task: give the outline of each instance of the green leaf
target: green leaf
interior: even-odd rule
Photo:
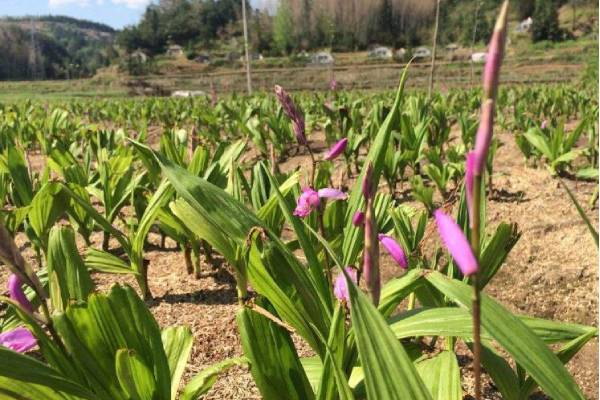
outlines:
[[[13,197],[14,197],[15,206],[20,207],[26,206],[30,204],[33,198],[33,188],[26,162],[23,150],[14,146],[8,146],[6,150],[7,152],[7,166],[10,173],[14,191]]]
[[[171,375],[167,358],[164,350],[159,327],[145,304],[130,287],[114,285],[108,295],[94,294],[89,296],[87,303],[70,305],[65,313],[56,313],[53,317],[54,326],[63,340],[64,345],[76,364],[83,370],[88,381],[92,383],[96,392],[105,393],[108,398],[119,399],[126,397],[116,375],[115,358],[118,351],[124,349],[135,352],[135,356],[151,371],[155,383],[156,397],[162,399],[170,399],[171,389]],[[135,359],[126,361],[136,363]]]
[[[235,365],[241,366],[247,364],[247,359],[243,357],[236,358],[226,359],[210,366],[204,369],[193,378],[191,380],[185,387],[182,393],[180,400],[196,400],[209,391],[216,381],[219,375]]]
[[[282,398],[292,400],[307,400],[314,399],[314,394],[298,357],[289,333],[284,329],[262,315],[247,308],[244,308],[238,312],[237,319],[244,353],[251,365],[250,371],[259,390],[265,400],[278,400]]]
[[[487,243],[484,247],[480,259],[480,271],[479,276],[480,284],[482,288],[493,278],[520,237],[516,224],[511,224],[501,223],[496,229],[494,235]]]
[[[161,336],[166,355],[168,360],[171,377],[171,400],[177,399],[177,393],[180,383],[180,381],[188,361],[192,349],[193,341],[191,330],[187,327],[169,327],[162,331]]]
[[[73,230],[69,228],[56,226],[50,231],[47,260],[47,266],[49,279],[50,293],[53,307],[57,310],[65,310],[68,304],[72,301],[78,302],[87,300],[89,294],[93,291],[94,285],[81,257],[78,251]]]
[[[576,338],[571,341],[563,346],[557,353],[558,357],[561,361],[564,364],[568,363],[583,347],[590,339],[597,335],[597,329],[596,332],[591,331]],[[521,388],[520,399],[527,399],[536,386],[536,382],[529,376]]]
[[[443,351],[433,357],[416,364],[416,368],[432,396],[433,400],[462,400],[462,391],[459,366],[454,352],[448,351]]]
[[[156,384],[152,373],[137,354],[133,350],[121,349],[116,352],[115,366],[116,374],[120,384],[127,396],[133,400],[151,400],[155,398]]]
[[[129,253],[131,245],[125,235],[120,231],[112,226],[112,224],[93,207],[89,200],[89,199],[81,197],[76,191],[71,189],[68,185],[62,183],[62,190],[91,217],[93,218],[96,223],[102,227],[104,231],[109,232],[112,236],[116,238],[126,253]]]
[[[383,285],[381,293],[380,302],[378,309],[384,317],[388,317],[395,309],[402,300],[417,289],[423,282],[422,277],[423,271],[418,269],[411,269],[401,277],[392,279]]]
[[[403,312],[389,319],[390,328],[398,339],[408,338],[418,336],[443,336],[460,337],[469,341],[472,337],[472,318],[468,311],[462,308],[452,307],[442,307],[438,308],[421,308]],[[547,320],[523,316],[517,317],[545,343],[550,344],[568,341],[591,332],[597,334],[597,328],[574,324]],[[491,341],[494,337],[483,327],[481,334],[482,339]]]
[[[577,200],[573,194],[567,186],[562,180],[558,180],[567,192],[571,200],[575,206],[580,216],[584,221],[597,246],[599,246],[599,236],[598,232],[594,227],[584,211]]]
[[[431,399],[431,396],[402,345],[394,336],[380,312],[373,306],[368,298],[360,291],[356,287],[345,273],[351,301],[351,319],[355,334],[358,351],[364,372],[367,398],[380,400],[397,399]]]
[[[64,376],[37,360],[25,355],[20,354],[0,346],[0,386],[0,398],[5,399],[47,400],[86,399],[93,400],[98,398],[95,394]]]
[[[318,297],[309,280],[306,268],[294,258],[285,257],[284,249],[275,242],[268,240],[264,242],[255,235],[252,239],[247,263],[248,277],[253,288],[260,294],[267,298],[279,315],[297,331],[318,354],[323,354],[323,347],[318,337],[313,333],[313,326],[318,327],[322,335],[328,334],[329,326],[322,307],[318,301]]]
[[[47,236],[50,229],[65,210],[67,202],[66,196],[61,191],[61,186],[57,183],[47,183],[36,193],[30,204],[28,219],[34,231],[45,247],[47,244]]]
[[[126,262],[110,253],[90,247],[88,248],[85,260],[85,265],[90,268],[94,269],[98,271],[107,273],[130,274],[135,272]]]
[[[550,350],[525,324],[488,296],[482,293],[481,306],[481,324],[494,338],[533,378],[537,380],[546,393],[556,399],[584,399],[583,394],[573,379],[557,357]],[[456,280],[451,280],[436,271],[432,271],[424,276],[432,285],[461,306],[471,310],[471,300],[472,288],[464,283]]]
[[[533,128],[523,134],[524,137],[541,153],[549,160],[553,160],[553,153],[550,148],[548,143],[542,132],[537,128]]]

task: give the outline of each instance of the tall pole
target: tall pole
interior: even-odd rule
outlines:
[[[435,25],[434,29],[433,46],[431,64],[430,77],[429,81],[428,98],[431,98],[433,87],[433,83],[435,67],[435,63],[437,44],[438,29],[439,25],[439,20],[440,0],[437,0],[436,9]]]
[[[473,88],[474,82],[473,83],[474,77],[474,71],[473,54],[477,31],[478,18],[481,5],[481,1],[478,1],[477,4],[475,14],[475,23],[474,21],[472,40],[470,50],[470,87]]]
[[[247,89],[248,95],[251,95],[252,91],[250,58],[249,54],[248,41],[247,22],[246,17],[246,1],[242,0],[242,15],[243,21],[244,43],[245,49],[246,67],[247,85]]]

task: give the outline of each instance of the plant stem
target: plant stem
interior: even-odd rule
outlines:
[[[478,277],[479,271],[470,277],[473,287],[472,310],[473,316],[473,366],[474,380],[475,400],[481,400],[481,348],[480,327],[481,323],[480,312],[480,290]],[[480,213],[481,193],[482,177],[475,175],[473,185],[473,208],[471,216],[471,246],[476,257],[479,259],[480,229]]]
[[[317,166],[317,162],[311,149],[307,141],[306,146],[306,147],[308,151],[311,158],[312,167],[311,172],[311,174],[310,187],[314,189],[315,187],[316,170]]]

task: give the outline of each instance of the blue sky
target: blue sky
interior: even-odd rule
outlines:
[[[121,28],[126,25],[135,24],[143,13],[146,6],[152,0],[0,0],[0,16],[46,15],[50,14],[57,15],[65,15],[104,23],[116,28]],[[251,4],[255,7],[271,7],[277,0],[251,0]]]

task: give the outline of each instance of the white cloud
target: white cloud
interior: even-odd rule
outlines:
[[[49,0],[49,7],[54,8],[63,6],[68,5],[76,5],[81,7],[85,7],[89,5],[89,0]]]
[[[142,8],[149,4],[151,0],[111,0],[114,4],[127,6],[129,8]]]
[[[105,0],[48,0],[49,7],[54,8],[65,6],[73,6],[86,7],[92,4],[92,1],[98,6],[102,6],[106,4]],[[151,0],[109,0],[114,4],[119,5],[123,5],[129,8],[136,9],[143,8],[151,2]]]

